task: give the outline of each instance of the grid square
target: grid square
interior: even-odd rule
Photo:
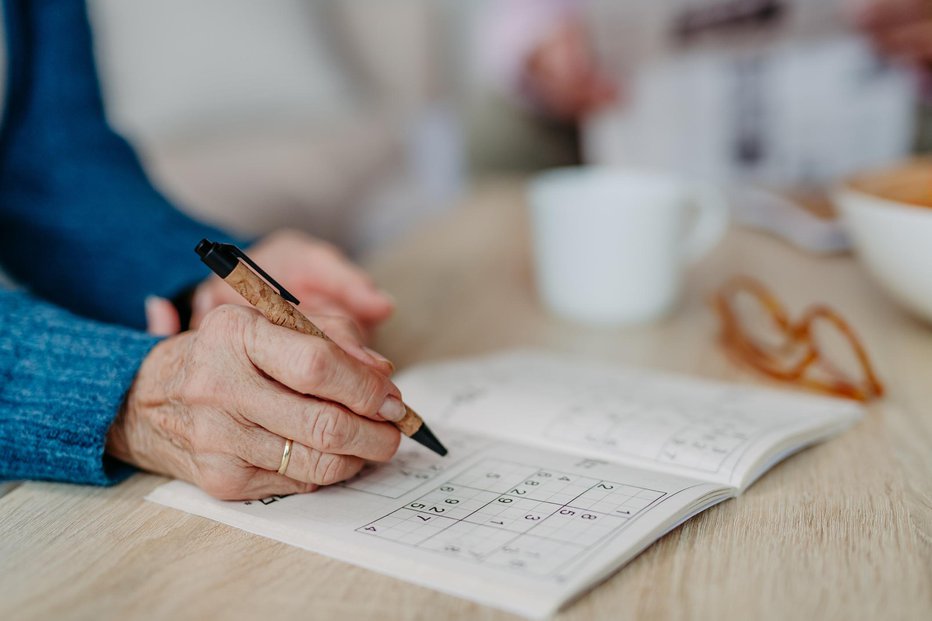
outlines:
[[[451,518],[458,519],[464,518],[486,505],[497,497],[496,493],[448,483],[409,503],[406,508],[430,514],[441,515]]]
[[[505,492],[510,495],[559,504],[566,504],[598,483],[599,480],[570,474],[545,470],[540,470]]]
[[[535,473],[538,469],[534,467],[500,460],[491,460],[474,466],[465,471],[452,480],[450,483],[500,493],[504,493]]]
[[[476,524],[494,527],[515,532],[525,532],[558,510],[562,505],[522,498],[518,498],[508,495],[501,495],[468,517],[466,521]]]
[[[575,557],[584,551],[584,547],[576,544],[560,542],[531,535],[522,535],[490,555],[485,559],[485,563],[491,566],[502,567],[518,572],[534,575],[549,575],[558,570],[560,566],[569,562]]]
[[[622,517],[631,517],[657,499],[663,495],[661,492],[607,481],[600,481],[597,485],[584,493],[570,503],[571,507],[609,515],[614,515]]]
[[[481,561],[498,550],[516,537],[515,533],[497,528],[464,522],[458,522],[452,526],[432,536],[423,542],[419,547],[442,552],[446,555],[476,561]]]
[[[399,509],[391,514],[357,529],[357,532],[376,535],[382,538],[412,545],[417,545],[431,536],[456,523],[455,520],[437,515],[431,515],[407,509]]]
[[[563,507],[550,517],[534,527],[528,534],[549,539],[587,546],[593,545],[614,531],[622,527],[628,518],[592,512],[570,507]]]

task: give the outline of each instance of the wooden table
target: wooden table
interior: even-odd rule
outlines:
[[[648,327],[590,330],[548,317],[538,305],[532,283],[520,183],[486,183],[465,206],[368,262],[379,281],[398,297],[398,313],[379,338],[379,347],[399,364],[528,345],[589,354],[593,357],[741,382],[761,382],[760,378],[732,367],[715,343],[715,322],[704,301],[708,292],[736,270],[761,277],[796,310],[817,299],[841,308],[864,337],[889,388],[889,397],[855,428],[839,438],[806,451],[778,466],[741,497],[701,514],[658,542],[625,568],[564,611],[560,619],[700,618],[705,619],[932,619],[932,329],[893,307],[850,257],[811,258],[771,238],[737,230],[691,274],[683,303],[675,317]],[[143,501],[144,495],[164,479],[140,474],[112,490],[28,482],[0,498],[0,619],[116,618],[229,619],[503,619],[511,616]]]

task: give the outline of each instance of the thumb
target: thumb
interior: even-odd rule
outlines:
[[[180,320],[177,311],[172,303],[167,299],[155,296],[148,296],[145,301],[145,311],[147,323],[147,332],[152,335],[157,336],[169,336],[180,332]]]

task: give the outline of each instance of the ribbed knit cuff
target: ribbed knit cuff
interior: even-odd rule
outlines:
[[[130,467],[105,455],[106,436],[141,363],[158,339],[136,331],[83,319],[21,293],[0,291],[0,479],[40,479],[103,485],[115,483],[133,472]]]

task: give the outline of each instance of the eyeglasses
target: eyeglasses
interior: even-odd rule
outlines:
[[[721,339],[727,353],[738,362],[748,364],[770,377],[827,393],[866,402],[882,396],[885,390],[876,375],[862,342],[847,322],[826,305],[813,305],[806,309],[798,321],[793,321],[781,303],[758,280],[745,276],[737,276],[728,281],[713,297],[712,304],[720,318],[722,327]],[[838,348],[825,348],[826,336],[839,337],[848,345],[853,356],[853,369],[842,369]]]

